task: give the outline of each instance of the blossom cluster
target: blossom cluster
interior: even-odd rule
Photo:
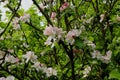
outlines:
[[[82,32],[81,29],[73,29],[69,31],[66,36],[66,42],[69,44],[73,45],[75,41],[75,37],[79,37],[79,36],[81,33]]]
[[[84,70],[83,71],[83,78],[87,77],[91,70],[91,67],[90,66],[86,66]]]
[[[5,52],[4,51],[0,51],[0,60],[1,58],[0,63],[4,62],[3,61],[3,57],[4,58],[6,59],[4,60],[6,64],[8,62],[11,63],[18,63],[19,62],[19,58],[15,57],[10,54],[5,54]]]
[[[81,33],[82,33],[83,27],[82,27],[79,29],[73,29],[69,31],[66,35],[67,36],[64,36],[66,32],[67,31],[62,31],[62,28],[60,28],[49,25],[49,26],[46,27],[43,34],[47,36],[49,36],[46,41],[45,44],[46,45],[53,45],[50,47],[53,47],[55,42],[58,42],[60,40],[66,41],[68,45],[71,44],[69,45],[73,45],[75,41],[75,39],[77,36],[78,38]]]
[[[37,55],[33,54],[35,53],[31,51],[27,51],[29,52],[26,52],[25,56],[24,54],[23,57],[26,61],[24,62],[28,63],[29,61],[33,63],[34,65],[31,66],[31,68],[34,68],[38,71],[43,71],[43,73],[46,73],[46,76],[49,77],[53,75],[57,76],[57,71],[51,67],[46,68],[48,67],[47,66],[41,63],[37,60]]]
[[[45,45],[53,45],[50,47],[54,47],[55,42],[56,42],[63,38],[63,36],[65,32],[61,30],[63,29],[61,28],[60,28],[49,25],[49,26],[46,27],[44,31],[44,35],[49,36],[45,43]]]
[[[57,76],[57,71],[51,67],[48,67],[47,69],[46,65],[43,64],[37,61],[37,63],[36,61],[32,67],[33,68],[34,68],[38,71],[43,71],[43,73],[46,73],[46,76],[49,77],[53,75]]]
[[[19,21],[25,22],[29,22],[30,16],[29,14],[25,14],[19,18],[18,17],[14,17],[12,24],[13,22],[13,29],[18,30],[20,29],[20,26]]]
[[[0,80],[14,80],[15,79],[14,76],[7,76],[6,78],[4,77],[0,77]]]
[[[22,64],[27,63],[31,62],[32,63],[34,64],[32,65],[31,66],[30,70],[34,68],[38,71],[41,71],[46,74],[47,77],[49,77],[53,75],[57,76],[57,71],[51,67],[47,67],[47,66],[41,63],[37,60],[37,55],[33,54],[35,53],[31,51],[27,51],[25,55],[22,55],[22,60]],[[15,63],[20,64],[21,64],[20,61],[19,63],[20,59],[11,55],[12,54],[7,54],[3,51],[0,51],[0,65],[3,61],[2,57],[3,59],[5,56],[4,62],[6,63],[10,63],[15,65]],[[12,77],[6,77],[8,78],[1,77],[0,80],[14,80],[14,78]],[[11,70],[11,66],[9,66],[9,72]]]
[[[107,51],[105,55],[103,55],[97,50],[96,50],[91,53],[92,57],[93,58],[97,58],[97,59],[102,61],[104,63],[109,63],[111,61],[112,51],[108,50],[110,51]]]
[[[91,52],[92,59],[93,58],[97,58],[97,59],[102,61],[104,63],[109,63],[111,59],[112,53],[112,51],[111,50],[107,51],[105,55],[103,55],[99,52],[101,51],[95,50],[96,46],[92,41],[85,41],[86,44],[92,48],[93,52]]]

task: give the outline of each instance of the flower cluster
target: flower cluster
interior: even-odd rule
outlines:
[[[3,77],[0,77],[0,80],[14,80],[14,77],[12,76],[8,76],[7,78]]]
[[[20,29],[19,20],[21,20],[17,17],[16,16],[13,20],[13,29],[18,30]]]
[[[86,66],[86,67],[83,71],[83,78],[87,77],[91,70],[91,67],[90,66]]]
[[[25,55],[23,55],[23,59],[24,58],[27,60],[24,62],[28,63],[30,60],[33,64],[34,63],[31,67],[32,68],[34,68],[38,71],[43,71],[43,73],[46,73],[46,76],[49,77],[53,75],[57,75],[57,71],[54,69],[50,67],[51,68],[47,68],[46,65],[45,65],[41,63],[37,60],[37,56],[33,53],[35,52],[29,51],[28,52],[27,51]]]
[[[32,67],[36,69],[38,72],[40,70],[44,72],[42,73],[46,73],[46,76],[49,77],[53,75],[57,76],[57,71],[51,67],[48,67],[48,68],[43,64],[39,62],[35,62],[33,66]]]
[[[57,71],[51,67],[50,67],[45,70],[47,78],[48,77],[49,77],[53,75],[57,76],[55,75],[57,75]]]
[[[5,52],[1,51],[0,52],[0,62],[1,64],[3,60],[1,59],[5,56]]]
[[[2,58],[6,58],[5,59],[4,61],[7,62],[11,63],[15,63],[19,62],[19,58],[15,57],[10,54],[5,54],[5,52],[4,51],[0,51],[0,59],[1,59],[0,62],[1,64],[3,62],[3,59]]]
[[[44,72],[42,73],[46,73],[46,76],[49,77],[53,75],[57,76],[57,71],[51,67],[48,68],[43,64],[39,62],[37,62],[33,64],[35,65],[31,66],[36,69],[38,72],[40,70]]]
[[[83,42],[92,48],[92,50],[94,50],[96,46],[92,41],[86,40]]]
[[[93,58],[97,58],[97,59],[102,61],[104,63],[109,63],[111,59],[112,51],[109,50],[109,52],[108,50],[104,56],[99,52],[100,51],[94,50],[95,51],[91,53],[92,57]]]
[[[69,44],[73,45],[75,41],[75,37],[78,37],[81,33],[82,31],[79,29],[73,29],[67,33],[66,38],[66,42]]]
[[[96,59],[100,60],[104,63],[109,63],[111,59],[112,51],[110,51],[110,50],[105,53],[107,54],[103,55],[99,52],[101,51],[95,50],[96,46],[92,41],[90,41],[86,40],[84,43],[91,47],[93,51],[91,54],[92,58],[98,58]]]
[[[14,18],[12,24],[13,22],[13,29],[18,30],[20,29],[20,26],[19,21],[25,22],[29,22],[30,16],[29,14],[25,14],[19,18],[17,17]]]
[[[7,54],[5,58],[5,62],[15,63],[19,62],[19,58],[15,58],[15,57],[9,54]]]
[[[28,61],[35,62],[37,60],[37,56],[33,54],[35,53],[31,51],[28,51],[28,53],[27,51],[25,55],[22,55],[24,56],[22,57],[26,59],[26,63],[28,63]]]
[[[51,43],[53,48],[55,42],[57,41],[58,43],[59,40],[63,40],[63,42],[65,37],[65,42],[66,41],[68,45],[70,45],[68,44],[73,45],[75,41],[76,36],[77,37],[79,37],[79,36],[82,32],[84,29],[83,25],[80,29],[73,29],[69,31],[64,38],[64,32],[65,34],[66,32],[67,31],[62,31],[62,28],[60,28],[54,27],[50,25],[46,27],[44,31],[44,35],[49,36],[45,43],[45,45],[51,45]]]
[[[52,44],[51,48],[52,47],[53,47],[55,42],[60,40],[61,38],[62,40],[63,34],[66,32],[62,31],[62,28],[60,28],[49,25],[49,26],[46,27],[44,31],[44,35],[49,36],[45,43],[45,45],[51,45]]]
[[[30,16],[29,14],[24,14],[24,15],[20,17],[20,20],[24,22],[29,22]]]

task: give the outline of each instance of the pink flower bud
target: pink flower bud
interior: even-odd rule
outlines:
[[[56,13],[54,12],[52,12],[51,14],[51,18],[53,21],[56,16]]]
[[[62,11],[66,9],[69,5],[69,4],[70,3],[66,2],[60,7],[60,11]]]

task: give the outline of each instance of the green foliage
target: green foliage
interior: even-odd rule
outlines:
[[[0,77],[6,77],[10,75],[14,76],[16,80],[110,80],[120,80],[120,54],[119,56],[120,50],[120,12],[119,14],[120,8],[120,0],[31,0],[34,1],[30,8],[26,11],[22,8],[20,4],[20,0],[8,0],[8,5],[5,3],[4,8],[10,9],[5,12],[6,16],[6,21],[2,21],[1,18],[3,15],[0,9]],[[35,63],[31,61],[34,56],[29,58],[30,54],[26,56],[30,59],[26,62],[27,58],[22,57],[29,51],[32,51],[37,57],[37,62],[41,63],[36,67],[32,67]],[[46,36],[44,32],[46,27],[50,27],[50,25],[58,28],[62,28],[63,31],[59,32],[59,29],[56,33],[53,29],[51,34]],[[57,70],[57,75],[53,75],[48,77],[44,69],[38,68],[42,66],[46,69],[51,67]],[[67,34],[73,29],[80,29],[82,33],[78,36],[78,32],[71,33],[68,39],[70,38],[70,42],[68,44],[67,40]],[[9,62],[14,58],[19,60],[18,62],[14,63]],[[12,59],[7,60],[8,55],[12,56]],[[45,45],[46,40],[52,44]],[[1,0],[0,5],[6,1],[6,0]],[[69,5],[67,7],[65,6],[68,4],[63,4],[68,1]],[[52,12],[57,13],[54,15],[52,20]],[[25,14],[30,15],[26,18]],[[111,56],[108,51],[112,52]],[[71,41],[75,42],[73,44],[69,44],[73,42]],[[87,69],[86,67],[90,68],[91,70]],[[62,11],[60,9],[62,5]],[[19,18],[16,21],[15,18]],[[54,44],[54,46],[50,46]],[[63,9],[65,7],[66,7],[67,8]]]
[[[115,69],[111,71],[109,77],[109,79],[116,79],[120,80],[120,74],[118,70],[119,69]]]

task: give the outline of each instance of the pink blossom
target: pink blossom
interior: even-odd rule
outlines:
[[[92,58],[97,58],[97,59],[102,61],[104,63],[109,63],[111,58],[112,52],[111,50],[110,52],[110,50],[106,52],[106,55],[103,55],[99,52],[101,51],[95,50],[92,54],[91,52]]]
[[[54,20],[56,16],[56,14],[57,13],[53,12],[51,14],[51,19]]]
[[[29,14],[24,14],[24,15],[20,17],[20,20],[24,22],[29,22],[30,16]]]
[[[62,28],[54,27],[53,29],[55,35],[56,33],[56,36],[58,40],[62,39],[63,35],[64,35],[65,31],[62,31]]]
[[[60,40],[61,39],[62,41],[63,35],[65,32],[66,31],[62,31],[62,28],[60,28],[49,25],[49,26],[46,27],[43,34],[48,36],[48,38],[45,43],[45,45],[52,45],[51,48],[53,47],[55,42]]]
[[[75,42],[74,38],[79,36],[81,34],[81,30],[77,29],[72,29],[74,30],[69,31],[67,35],[66,36],[66,42],[69,42],[67,43],[73,45],[74,41]]]
[[[7,78],[3,77],[0,77],[0,80],[14,80],[14,76],[8,76]]]
[[[43,33],[44,35],[51,36],[59,36],[64,33],[66,33],[62,31],[62,28],[60,28],[49,25],[49,26],[46,27]]]
[[[66,2],[60,7],[60,11],[62,11],[66,9],[69,5],[69,4],[70,3]]]
[[[16,78],[13,76],[9,76],[4,80],[14,80]]]
[[[4,77],[0,77],[0,80],[6,80],[6,78]]]
[[[19,62],[19,59],[14,57],[15,56],[13,56],[9,54],[9,55],[6,56],[5,59],[6,62],[15,63]]]
[[[14,18],[12,24],[13,22],[13,29],[18,30],[20,29],[19,20],[21,20],[17,17]]]
[[[109,63],[111,58],[112,52],[112,50],[111,52],[110,50],[106,52],[106,55],[102,56],[102,59],[101,57],[102,62],[107,63]]]
[[[50,26],[47,26],[45,29],[43,34],[48,36],[53,34],[53,28],[50,24]]]

